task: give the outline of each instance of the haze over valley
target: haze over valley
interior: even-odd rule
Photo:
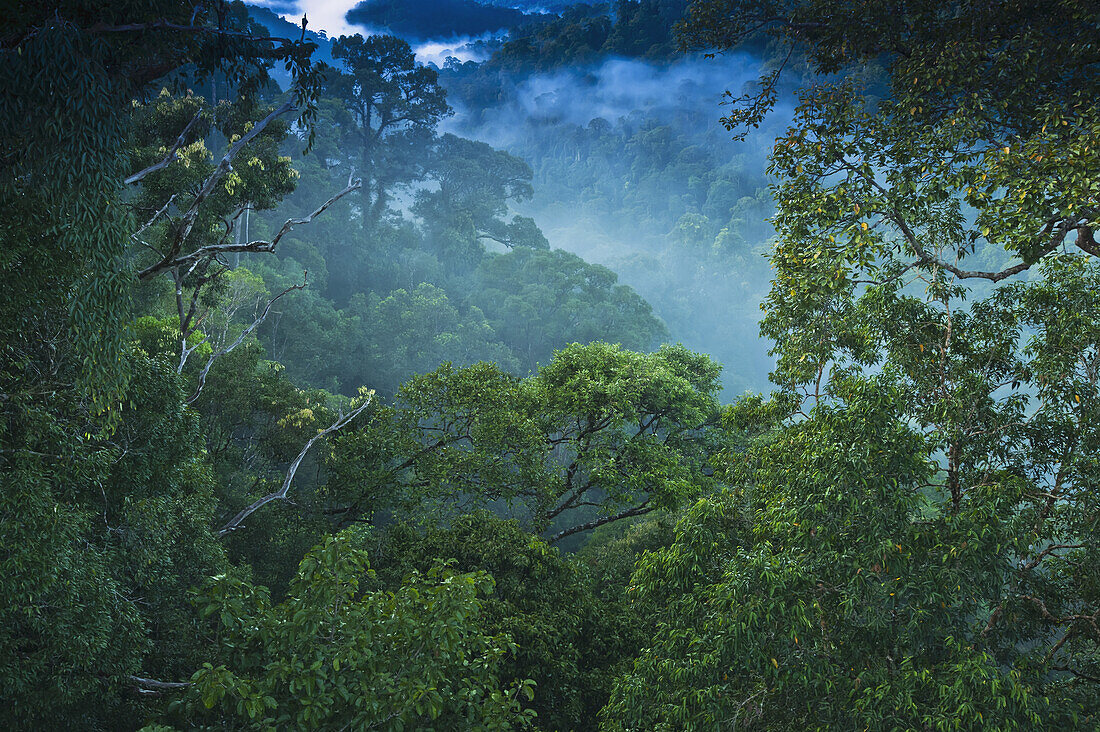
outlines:
[[[553,50],[574,28],[553,26],[551,8],[531,4],[520,8],[526,15],[490,17],[487,22],[518,23],[518,28],[478,26],[475,38],[441,31],[434,3],[404,3],[397,30],[412,46],[418,62],[437,68],[453,115],[439,121],[438,129],[507,151],[532,166],[531,197],[508,203],[514,212],[532,218],[553,248],[571,252],[594,264],[605,265],[649,303],[668,331],[659,338],[708,353],[723,365],[726,394],[766,390],[771,363],[765,342],[758,335],[759,306],[771,278],[767,264],[772,206],[764,171],[770,142],[786,123],[788,105],[744,141],[734,142],[719,121],[725,89],[739,92],[759,76],[761,58],[742,52],[710,58],[678,52],[661,17],[648,45],[631,47],[610,36],[600,46]],[[330,3],[269,6],[289,20],[307,14],[310,29],[327,30],[323,22],[349,33],[341,9],[353,20],[394,16],[390,4],[365,2],[358,10]],[[483,19],[460,2],[446,7],[466,24]],[[601,10],[578,6],[574,23],[609,17]],[[261,11],[256,16],[274,31],[292,32]],[[541,49],[531,52],[528,39],[542,32]],[[358,26],[360,32],[393,32],[392,27]],[[319,38],[321,58],[329,55],[327,39]]]

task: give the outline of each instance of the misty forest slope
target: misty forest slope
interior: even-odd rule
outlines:
[[[512,33],[517,37],[467,43],[450,33],[454,53],[486,58],[485,62],[440,60],[439,81],[455,114],[439,119],[440,129],[505,150],[531,166],[529,188],[508,190],[510,210],[532,218],[552,246],[605,266],[648,301],[664,327],[649,338],[578,330],[574,335],[537,332],[528,337],[552,339],[518,360],[523,374],[569,340],[602,337],[639,349],[667,339],[707,352],[726,365],[723,379],[727,396],[765,388],[771,364],[766,344],[758,335],[759,308],[770,276],[765,256],[773,230],[767,220],[774,210],[764,172],[766,147],[786,122],[780,117],[746,142],[734,144],[716,117],[725,84],[737,87],[752,81],[761,61],[744,53],[719,61],[675,53],[670,24],[683,13],[681,4],[624,5],[613,19],[606,10],[575,4],[561,17],[533,16]],[[443,288],[459,308],[479,286],[456,292],[420,261],[398,273],[403,288],[426,281]],[[434,35],[427,6],[405,3],[402,7],[420,24],[398,25],[412,41]],[[514,330],[512,320],[541,320],[534,311],[510,309],[488,318],[494,330]],[[365,291],[390,292],[398,280],[372,281],[350,269],[344,276],[354,278]],[[292,34],[291,25],[257,9],[256,14],[270,29]],[[317,230],[301,233],[308,241],[325,241],[326,235]],[[331,56],[331,43],[320,37],[322,59]],[[385,16],[390,5],[362,5]],[[477,358],[499,357],[514,368],[506,356],[481,351]],[[295,374],[300,378],[318,374],[313,368]],[[306,181],[298,190],[312,190],[317,181]],[[481,240],[492,249],[500,242]],[[425,363],[439,363],[435,353]]]
[[[715,729],[1096,729],[1100,704],[1100,246],[1096,241],[1100,147],[1098,15],[1084,0],[981,2],[814,0],[617,0],[611,4],[365,0],[346,15],[365,32],[337,37],[282,19],[291,3],[63,0],[14,6],[0,22],[0,675],[0,719],[8,729],[710,730]]]

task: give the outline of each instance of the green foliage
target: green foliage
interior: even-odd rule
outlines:
[[[570,4],[559,16],[550,14],[548,18],[534,21],[512,34],[488,64],[490,68],[501,68],[509,71],[550,70],[563,66],[589,63],[607,56],[636,57],[654,61],[665,61],[678,54],[671,28],[682,15],[687,4],[684,0],[617,0],[612,4]]]
[[[520,681],[505,687],[497,681],[501,663],[514,646],[505,635],[486,635],[476,628],[484,596],[492,590],[492,579],[484,573],[458,574],[439,564],[423,574],[413,573],[394,591],[362,589],[359,583],[372,577],[360,536],[347,532],[329,538],[305,556],[283,602],[273,605],[266,591],[228,573],[213,578],[194,598],[200,615],[209,620],[208,633],[219,654],[195,673],[187,696],[171,714],[188,724],[211,724],[222,728],[341,727],[365,728],[380,725],[390,729],[437,727],[486,730],[521,728],[531,717],[521,706],[531,693],[531,682]]]
[[[56,425],[44,424],[23,445],[19,455],[4,460],[0,510],[4,556],[2,561],[4,601],[0,613],[3,631],[0,635],[0,691],[7,701],[0,716],[10,728],[33,725],[51,726],[82,718],[90,727],[107,716],[117,698],[103,699],[109,689],[117,689],[124,674],[139,669],[142,641],[141,624],[135,606],[122,600],[119,583],[113,576],[104,547],[87,545],[84,541],[101,518],[93,510],[66,501],[51,490],[54,481],[66,480],[78,485],[91,482],[86,474],[91,460],[68,460],[69,470],[62,472],[54,460],[34,457],[34,452],[78,447],[64,441]],[[6,444],[14,445],[10,433],[4,434]]]
[[[516,522],[503,520],[485,511],[459,516],[450,525],[422,530],[406,525],[392,526],[380,538],[373,564],[385,586],[395,588],[410,571],[425,571],[437,559],[453,560],[456,571],[487,571],[495,580],[495,594],[485,599],[480,624],[488,634],[506,633],[518,646],[501,667],[501,679],[535,680],[535,698],[530,707],[537,712],[536,725],[542,729],[594,729],[598,710],[605,704],[616,663],[632,654],[644,637],[644,629],[621,600],[599,600],[584,571],[577,564],[523,530]]]
[[[180,380],[168,363],[137,352],[126,356],[132,379],[115,433],[108,440],[87,434],[88,415],[78,410],[51,413],[23,395],[5,403],[2,523],[6,552],[3,569],[3,668],[0,675],[10,725],[53,726],[77,719],[90,729],[110,724],[113,718],[138,713],[128,679],[129,674],[183,674],[197,663],[194,616],[181,601],[187,589],[225,565],[224,554],[209,531],[214,511],[212,483],[196,418],[183,407]]]
[[[487,363],[458,370],[446,364],[434,372],[411,380],[400,390],[396,408],[378,408],[363,429],[341,436],[335,444],[329,490],[345,519],[405,505],[421,513],[434,503],[449,511],[462,504],[482,505],[499,500],[521,509],[536,534],[555,530],[551,542],[611,521],[673,507],[710,489],[712,482],[706,460],[716,445],[718,365],[681,347],[665,347],[653,354],[637,354],[606,343],[567,346],[536,375],[520,380]]]
[[[707,727],[722,721],[769,727],[805,726],[901,729],[1093,727],[1097,704],[1096,563],[1093,440],[1096,326],[1089,293],[1096,278],[1092,226],[1097,126],[1085,98],[1095,92],[1095,49],[1076,34],[1086,6],[1072,2],[1001,7],[913,2],[868,14],[864,5],[807,3],[748,3],[729,15],[726,3],[699,2],[687,30],[689,40],[730,46],[760,22],[825,73],[874,56],[882,59],[889,79],[889,97],[875,101],[846,78],[806,90],[794,124],[772,151],[779,235],[763,331],[776,340],[778,394],[770,403],[747,402],[729,413],[732,426],[765,430],[748,449],[729,449],[723,476],[741,488],[700,505],[680,524],[674,546],[642,561],[634,583],[667,629],[621,680],[604,719],[610,728]],[[754,122],[736,113],[729,123]]]
[[[1093,728],[1100,703],[1100,544],[1097,452],[1100,448],[1100,246],[1095,242],[1099,129],[1094,10],[1082,0],[890,4],[698,0],[682,30],[685,42],[723,49],[768,37],[770,72],[725,123],[758,125],[775,101],[787,60],[815,79],[771,155],[778,233],[763,331],[775,341],[777,393],[718,409],[719,366],[679,345],[641,354],[669,334],[648,304],[610,271],[548,246],[563,235],[646,289],[677,333],[704,301],[714,314],[693,324],[742,347],[744,331],[720,305],[729,289],[751,310],[763,272],[751,255],[768,236],[763,179],[687,112],[664,124],[633,116],[579,127],[542,119],[523,124],[509,153],[435,129],[451,111],[438,77],[397,37],[343,37],[331,45],[342,70],[321,81],[308,59],[314,43],[259,38],[242,4],[78,1],[13,7],[0,24],[0,471],[0,720],[15,728],[131,728],[146,720],[189,728],[583,729],[844,728],[849,729]],[[667,60],[680,0],[624,1],[537,21],[480,69],[449,62],[444,73],[467,107],[508,101],[523,74],[609,54]],[[314,143],[308,124],[270,123],[216,179],[216,151],[243,138],[269,110],[271,61],[287,65],[301,123],[323,118],[314,157],[295,161],[289,148]],[[273,238],[284,217],[246,215],[286,203],[292,218],[306,218],[352,174],[363,179],[362,195],[333,205],[315,228],[288,234],[278,256],[227,258],[246,239]],[[301,457],[364,380],[397,397],[376,403],[332,444]],[[231,514],[282,486],[295,469],[294,502],[278,500],[224,538],[215,531]],[[254,319],[278,292],[285,294],[262,327]],[[575,545],[598,530],[575,558],[550,547]],[[374,523],[372,536],[345,528]]]
[[[282,59],[301,82],[297,90],[303,118],[308,117],[311,86],[307,49],[290,42],[277,48],[237,32],[244,22],[239,5],[210,24],[212,7],[162,0],[150,3],[106,8],[90,1],[24,4],[5,16],[2,72],[3,103],[0,192],[4,254],[0,272],[8,292],[1,321],[15,325],[49,310],[62,310],[67,316],[66,340],[71,340],[81,367],[76,398],[89,400],[92,412],[104,418],[105,427],[115,427],[127,380],[125,360],[130,274],[124,254],[133,225],[120,197],[126,162],[127,112],[129,96],[167,72],[190,63],[199,75],[221,68],[229,78],[251,91],[266,78],[266,61]],[[20,340],[45,340],[46,334],[15,326],[4,331],[4,342],[17,352],[26,351]],[[198,32],[139,33],[147,23],[197,24]]]
[[[606,600],[617,601],[630,599],[636,603],[638,598],[629,598],[630,582],[638,559],[646,553],[664,549],[672,543],[674,537],[673,530],[679,513],[659,512],[643,517],[605,525],[593,531],[588,539],[575,555],[576,560],[584,569],[597,596]],[[643,618],[645,613],[633,613]]]
[[[495,362],[507,371],[516,371],[518,366],[510,350],[499,342],[490,324],[475,306],[463,313],[453,306],[444,291],[428,283],[422,283],[411,291],[397,289],[384,299],[373,293],[368,300],[356,295],[347,309],[367,333],[363,339],[367,348],[350,350],[348,370],[353,374],[360,373],[368,374],[372,383],[384,394],[393,394],[410,374],[431,372],[443,361],[465,366],[481,361]]]
[[[631,588],[655,613],[660,630],[629,673],[621,678],[605,715],[609,728],[705,729],[728,719],[750,727],[874,728],[891,729],[1033,728],[1052,709],[1036,692],[1044,683],[1043,673],[1020,660],[1006,667],[977,638],[986,593],[1000,588],[1011,572],[1007,557],[992,560],[1005,549],[1006,535],[991,506],[977,504],[958,514],[943,511],[929,498],[930,456],[927,441],[899,419],[900,391],[880,380],[849,380],[837,386],[837,406],[818,406],[806,420],[767,435],[732,460],[729,470],[745,488],[701,501],[680,521],[672,547],[642,559]]]
[[[124,320],[127,314],[129,274],[122,260],[130,222],[120,199],[125,134],[121,106],[126,86],[112,76],[106,46],[60,18],[47,22],[15,48],[5,45],[0,66],[0,86],[3,90],[0,148],[0,233],[4,241],[0,272],[6,291],[0,316],[6,360],[33,359],[36,341],[55,338],[47,331],[56,325],[56,318],[65,313],[64,340],[76,350],[73,356],[81,365],[73,398],[88,400],[91,412],[106,417],[105,425],[117,424],[117,408],[126,387]]]
[[[667,329],[652,313],[652,308],[629,287],[617,284],[617,275],[606,268],[587,263],[578,256],[559,250],[539,252],[524,248],[486,258],[478,268],[479,287],[470,299],[482,310],[501,339],[516,355],[523,371],[532,371],[549,362],[556,348],[568,342],[617,341],[628,349],[643,350],[653,347],[668,334]]]
[[[359,588],[366,558],[347,534],[328,539],[293,572],[294,561],[332,527],[328,510],[339,493],[319,494],[329,461],[317,450],[300,465],[293,506],[279,501],[220,542],[214,531],[230,513],[281,485],[286,467],[346,401],[320,389],[298,389],[278,362],[304,322],[303,336],[294,368],[316,382],[348,389],[366,365],[394,387],[411,372],[491,358],[516,371],[520,361],[467,294],[475,260],[459,279],[436,254],[454,240],[483,254],[482,239],[531,250],[549,248],[534,220],[509,211],[508,203],[531,196],[531,170],[517,158],[456,136],[434,137],[434,125],[450,111],[432,70],[416,64],[407,45],[396,39],[341,39],[336,55],[348,73],[329,80],[331,96],[318,102],[306,44],[252,37],[243,6],[160,2],[112,7],[80,2],[15,8],[4,20],[2,176],[0,274],[8,294],[2,306],[2,540],[4,546],[0,686],[10,727],[130,728],[145,720],[220,727],[325,726],[332,724],[503,729],[527,725],[533,673],[547,682],[546,709],[556,727],[593,715],[604,699],[613,667],[633,641],[592,604],[579,572],[517,528],[491,535],[530,549],[577,601],[552,607],[548,587],[521,612],[493,600],[491,619],[483,610],[491,579],[429,566],[386,592]],[[274,58],[288,64],[302,121],[321,115],[334,122],[317,143],[325,158],[304,167],[312,182],[334,183],[328,167],[357,168],[367,183],[362,206],[335,206],[342,218],[321,233],[355,250],[369,231],[380,244],[350,267],[306,237],[287,237],[290,259],[229,258],[245,241],[271,237],[280,224],[261,215],[244,225],[240,212],[271,209],[292,193],[299,177],[284,146],[305,142],[309,129],[273,121],[241,151],[230,170],[208,189],[222,145],[236,143],[268,113],[266,66]],[[649,476],[613,494],[607,505],[628,507],[650,493],[669,503],[706,482],[694,437],[651,431],[652,446],[627,446],[628,420],[656,399],[612,418],[621,435],[600,447],[611,459],[651,461]],[[662,330],[638,297],[595,269],[582,302],[616,323],[560,329],[552,335],[561,346],[583,331],[647,347]],[[684,397],[682,415],[669,406],[668,420],[713,413],[714,365],[672,350],[646,366],[658,372],[654,387]],[[387,211],[390,194],[423,179],[438,182],[442,195],[412,224]],[[268,351],[246,329],[273,295],[299,283],[308,267],[326,291],[289,294],[279,305],[304,306],[298,321],[278,310],[260,334]],[[424,436],[412,406],[388,433],[380,427],[394,412],[378,408],[381,442],[404,449]],[[544,472],[547,429],[526,413],[509,424],[536,423],[541,438],[524,447]],[[525,621],[537,618],[545,633],[561,626],[562,641],[542,643]],[[481,454],[490,464],[506,436],[497,428]],[[506,403],[491,400],[483,419],[505,416]],[[525,632],[522,659],[504,631]],[[123,194],[123,178],[141,172],[140,187]],[[377,278],[355,289],[345,286],[365,270]],[[498,389],[511,377],[484,365]],[[187,605],[188,591],[213,574],[211,582]],[[500,551],[487,566],[507,576]],[[521,580],[509,575],[509,594],[521,596]],[[584,649],[558,660],[554,651],[576,645]],[[362,349],[342,348],[349,333]],[[204,246],[210,254],[177,261]]]

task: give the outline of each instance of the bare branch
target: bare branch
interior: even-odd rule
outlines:
[[[177,258],[184,242],[186,241],[198,218],[201,206],[214,190],[219,181],[232,169],[232,162],[242,149],[256,137],[273,121],[280,116],[296,109],[294,103],[288,100],[278,107],[257,123],[245,134],[229,148],[212,174],[208,177],[183,216],[176,231],[171,247],[159,262],[139,272],[138,279],[146,279],[181,263]],[[193,261],[190,256],[186,261]]]
[[[241,244],[235,243],[214,244],[202,247],[186,254],[180,255],[178,245],[175,252],[165,257],[157,263],[139,272],[138,279],[147,279],[170,268],[193,263],[207,257],[236,252],[266,253],[273,252],[283,237],[296,226],[309,223],[343,197],[360,188],[362,184],[361,179],[349,179],[348,185],[305,217],[288,219],[272,240],[257,240]]]
[[[1037,566],[1049,555],[1060,557],[1056,552],[1063,550],[1072,550],[1084,548],[1088,545],[1081,543],[1076,544],[1053,544],[1049,546],[1037,555],[1025,565],[1021,567],[1021,571],[1029,571]]]
[[[478,239],[486,239],[494,241],[509,248],[514,248],[514,244],[511,240],[499,237],[487,232],[478,231],[477,236]]]
[[[165,682],[134,675],[130,675],[128,678],[137,688],[138,693],[145,694],[156,695],[163,691],[173,691],[187,688],[193,685],[191,682]]]
[[[177,194],[173,194],[158,211],[157,211],[141,226],[130,236],[133,241],[138,242],[140,236],[162,216],[167,212],[167,210],[176,198]]]
[[[198,399],[205,385],[208,374],[216,360],[232,351],[242,343],[257,327],[263,323],[269,314],[273,305],[282,297],[292,291],[304,289],[307,285],[308,271],[306,271],[301,285],[293,285],[285,289],[269,301],[263,311],[248,327],[244,329],[232,343],[211,353],[206,363],[200,372],[195,390],[185,403],[189,405]],[[181,361],[181,369],[186,360],[185,356]],[[193,346],[187,354],[194,350]]]
[[[218,537],[223,536],[239,528],[244,520],[268,503],[277,500],[286,500],[288,492],[297,470],[310,450],[316,442],[341,429],[352,421],[368,407],[372,400],[373,392],[366,396],[363,402],[345,416],[341,411],[336,419],[330,426],[319,432],[309,440],[289,467],[282,485],[280,489],[259,499],[243,509],[222,527],[218,531]]]
[[[295,226],[306,224],[310,223],[315,217],[321,214],[340,199],[361,187],[362,183],[361,179],[354,178],[354,170],[349,176],[346,187],[305,217],[288,219],[268,245],[268,249],[256,249],[256,251],[273,251],[281,239],[285,235]],[[246,247],[253,247],[264,243],[259,241],[245,244]]]
[[[553,544],[566,537],[580,532],[589,530],[620,519],[647,514],[657,508],[649,504],[649,498],[637,506],[612,515],[606,516],[560,531],[548,540],[548,544]]]
[[[164,158],[160,161],[124,179],[125,185],[131,185],[138,182],[150,174],[166,167],[174,161],[179,150],[184,144],[187,136],[191,129],[200,118],[202,110],[200,110],[191,119],[180,134],[172,147]]]

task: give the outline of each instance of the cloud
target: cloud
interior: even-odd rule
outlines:
[[[499,34],[487,33],[479,36],[467,37],[445,41],[430,41],[412,45],[418,62],[426,64],[431,63],[441,68],[448,57],[452,57],[461,62],[473,61],[480,62],[487,60],[491,52],[482,42],[503,37]]]
[[[746,84],[760,77],[760,60],[748,54],[730,54],[711,59],[688,57],[671,64],[656,64],[634,59],[610,58],[594,66],[570,68],[518,78],[507,75],[500,75],[500,83],[506,87],[499,97],[502,101],[487,109],[463,109],[461,100],[452,96],[451,101],[459,113],[446,124],[449,131],[483,140],[498,147],[514,148],[527,122],[587,126],[592,119],[601,118],[613,123],[636,114],[667,123],[679,120],[697,126],[715,126],[724,109],[720,105],[726,88],[739,94]]]
[[[316,31],[324,31],[330,37],[335,37],[363,32],[364,30],[348,23],[345,17],[347,12],[355,4],[355,0],[254,0],[248,4],[271,9],[285,19],[296,24],[300,23],[301,18],[304,13],[308,20],[308,29]]]

